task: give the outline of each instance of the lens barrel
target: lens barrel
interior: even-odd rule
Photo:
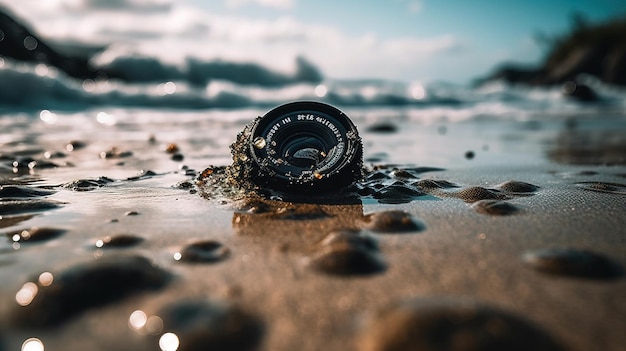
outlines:
[[[236,177],[240,180],[245,179],[260,188],[267,188],[287,193],[330,192],[347,187],[362,178],[363,160],[362,143],[355,126],[345,114],[337,108],[323,103],[311,101],[297,101],[278,106],[252,122],[239,134],[237,142],[231,146],[233,156],[232,177]]]

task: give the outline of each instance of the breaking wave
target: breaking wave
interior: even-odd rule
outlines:
[[[579,111],[586,106],[564,97],[559,88],[528,88],[512,86],[497,82],[478,88],[436,82],[427,84],[374,80],[324,80],[321,73],[311,64],[301,58],[297,60],[297,69],[291,74],[276,72],[257,64],[246,64],[223,61],[202,62],[190,58],[183,67],[168,66],[155,59],[126,57],[113,60],[106,66],[109,71],[120,73],[125,79],[82,80],[70,77],[53,67],[42,64],[19,63],[0,59],[0,111],[75,110],[96,107],[124,107],[184,109],[189,110],[212,109],[231,109],[255,107],[269,107],[293,100],[317,100],[333,104],[341,108],[384,107],[437,110],[442,108],[454,116],[456,111],[481,111],[486,114],[522,116],[532,112],[566,111]],[[588,84],[601,96],[603,104],[624,109],[626,92],[589,80]]]

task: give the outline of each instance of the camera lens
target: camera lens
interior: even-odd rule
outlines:
[[[238,140],[232,147],[235,162],[239,161],[239,176],[244,176],[257,186],[290,193],[317,191],[329,191],[343,188],[362,178],[362,144],[356,128],[347,116],[335,107],[320,102],[306,101],[298,101],[276,107],[254,121],[239,135]]]

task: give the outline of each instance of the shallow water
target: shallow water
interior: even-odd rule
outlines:
[[[235,343],[237,349],[289,350],[303,343],[302,349],[346,349],[363,332],[359,320],[397,300],[418,296],[468,296],[512,311],[567,346],[591,345],[597,332],[606,340],[602,350],[618,350],[621,339],[617,332],[603,331],[602,325],[617,323],[623,308],[608,316],[623,288],[623,279],[612,286],[600,285],[601,297],[586,282],[555,281],[551,288],[538,271],[516,265],[524,251],[552,246],[582,246],[599,252],[612,267],[624,265],[623,218],[626,152],[626,113],[620,105],[524,104],[485,101],[452,107],[446,104],[423,106],[350,106],[344,109],[360,130],[370,177],[358,202],[350,205],[300,204],[267,200],[233,201],[218,191],[197,188],[196,177],[208,166],[227,166],[231,161],[229,146],[246,123],[265,112],[265,107],[195,110],[107,107],[69,110],[6,111],[0,118],[0,231],[1,327],[0,342],[15,350],[35,336],[48,349],[153,349],[178,337],[181,350],[248,337],[251,343]],[[72,276],[97,275],[96,281],[125,286],[77,303],[66,296],[81,296],[82,289]],[[241,334],[217,336],[201,329],[217,320],[232,320]],[[561,292],[573,303],[585,301],[579,314],[548,305],[560,302]],[[138,263],[133,271],[111,263],[120,255],[127,257],[122,263],[145,258],[159,267]],[[190,325],[165,315],[185,313],[187,298],[200,312],[189,315]],[[586,315],[584,327],[593,331],[570,334],[567,321]],[[43,272],[50,272],[61,290],[60,295],[48,294]],[[137,310],[157,324],[134,325],[129,319]],[[364,351],[385,343],[386,333],[365,340]],[[441,313],[460,313],[456,302],[446,303]],[[27,322],[44,315],[54,327]],[[138,281],[137,289],[116,273]],[[602,272],[590,280],[602,285]],[[576,294],[567,284],[580,284]],[[19,305],[29,306],[28,315]]]

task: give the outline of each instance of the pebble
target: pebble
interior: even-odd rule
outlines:
[[[0,187],[0,199],[4,200],[9,199],[20,199],[38,197],[43,197],[48,196],[54,194],[54,191],[23,186],[5,185]]]
[[[455,188],[459,186],[455,184],[445,180],[444,180],[422,179],[412,184],[416,186],[423,189],[442,189]]]
[[[547,248],[526,252],[522,257],[523,262],[530,267],[542,272],[557,275],[593,279],[611,279],[619,277],[623,274],[623,270],[619,265],[603,255],[591,251],[569,248]]]
[[[145,240],[141,237],[130,234],[117,234],[119,235],[107,236],[96,241],[95,246],[98,248],[126,248],[135,246],[139,244]]]
[[[343,276],[369,275],[382,272],[386,269],[386,265],[375,251],[351,244],[345,243],[335,244],[326,246],[310,256],[308,262],[309,266],[318,271],[325,274]]]
[[[358,341],[359,351],[411,351],[415,350],[426,351],[499,351],[503,350],[514,351],[563,351],[562,347],[537,326],[528,321],[507,312],[472,301],[448,298],[421,298],[394,304],[374,315],[361,333]]]
[[[9,320],[13,325],[26,328],[55,327],[75,316],[93,308],[102,306],[141,292],[163,288],[170,280],[170,274],[154,265],[151,261],[141,256],[105,256],[96,260],[75,265],[57,273],[50,273],[45,280],[41,280],[44,274],[35,276],[30,282],[25,283],[16,295],[16,303],[12,307]]]
[[[58,208],[62,203],[57,201],[37,199],[38,200],[18,200],[0,201],[0,216],[10,215],[17,214],[24,214],[38,212]]]
[[[140,213],[136,211],[128,211],[123,214],[126,216],[138,216]]]
[[[64,234],[66,230],[57,228],[43,227],[34,227],[32,228],[5,234],[15,242],[41,242],[51,240],[56,238]]]
[[[210,263],[222,261],[230,255],[230,250],[221,243],[213,240],[206,240],[192,243],[183,247],[181,250],[174,255],[175,260],[183,262],[196,263]]]
[[[416,198],[422,196],[427,195],[414,187],[409,185],[403,184],[391,184],[393,185],[386,186],[373,192],[373,197],[378,200],[382,203],[395,204],[406,203],[410,202]]]
[[[105,159],[109,159],[124,158],[132,156],[134,154],[130,151],[124,151],[116,147],[112,147],[111,149],[106,151],[100,152],[100,158]]]
[[[151,170],[143,170],[136,176],[135,176],[127,178],[127,180],[132,181],[142,180],[151,178],[159,174]]]
[[[408,171],[403,169],[398,169],[391,172],[391,175],[396,178],[406,179],[413,178],[417,178],[416,176],[412,174]]]
[[[321,246],[331,246],[336,244],[340,244],[344,243],[354,247],[366,250],[370,250],[374,251],[378,250],[378,245],[376,241],[373,237],[366,234],[361,231],[353,229],[346,229],[342,230],[334,231],[325,236],[320,243]]]
[[[386,269],[386,265],[378,253],[378,246],[376,241],[370,236],[358,230],[352,229],[345,229],[331,232],[314,247],[314,251],[308,258],[308,263],[310,267],[319,272],[331,275],[342,276],[352,276],[376,274],[382,272]]]
[[[62,187],[70,190],[77,191],[91,191],[102,187],[110,183],[114,182],[114,180],[107,177],[99,177],[95,179],[80,179],[69,182],[62,185]]]
[[[158,313],[163,322],[163,330],[169,333],[173,333],[179,341],[178,351],[190,351],[219,350],[240,351],[257,350],[263,338],[265,329],[261,319],[239,306],[219,301],[191,300],[184,300],[175,302],[162,308]],[[162,341],[164,336],[158,340]]]
[[[70,151],[75,151],[86,147],[88,145],[84,142],[75,140],[74,141],[70,141],[67,145],[66,143],[66,150],[72,152]]]
[[[171,154],[175,154],[179,152],[180,150],[180,149],[177,144],[173,143],[171,143],[166,147],[165,152]]]
[[[496,200],[480,200],[473,203],[471,207],[478,212],[484,214],[501,216],[514,214],[520,210],[514,205],[510,203],[504,201]]]
[[[498,185],[495,187],[503,191],[511,193],[532,193],[538,190],[540,187],[529,183],[518,181],[509,180]]]
[[[626,195],[626,185],[617,183],[597,182],[580,182],[575,184],[582,189],[597,192],[616,194]]]
[[[376,212],[364,216],[365,223],[364,227],[375,232],[384,233],[396,233],[417,232],[425,229],[424,225],[408,213],[400,210],[390,210],[388,211]]]
[[[367,127],[367,131],[374,133],[393,133],[397,132],[398,128],[396,125],[389,123],[378,123]]]
[[[481,200],[490,199],[495,199],[504,200],[508,198],[506,195],[497,190],[491,189],[487,189],[483,187],[476,186],[472,187],[466,188],[455,193],[456,196],[466,202],[471,203]]]
[[[473,159],[475,157],[475,153],[472,151],[467,151],[464,155],[465,158],[469,160]]]

